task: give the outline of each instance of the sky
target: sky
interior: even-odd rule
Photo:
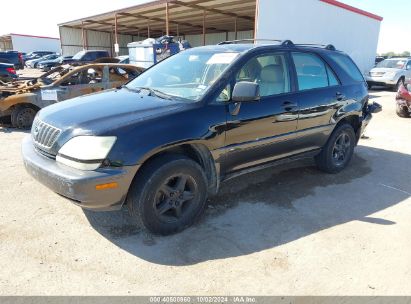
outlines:
[[[147,0],[117,0],[113,1],[101,0],[71,0],[68,5],[67,1],[57,0],[44,0],[33,5],[33,1],[22,0],[17,3],[25,9],[18,10],[18,13],[2,14],[0,21],[0,35],[11,33],[28,34],[32,35],[58,37],[59,35],[57,24],[72,20],[131,6],[147,2]],[[370,12],[382,16],[384,19],[381,26],[378,49],[378,53],[392,51],[396,52],[411,51],[411,41],[410,37],[411,29],[411,24],[409,14],[411,11],[411,0],[339,0],[342,2]],[[16,12],[15,1],[4,1],[1,5],[3,12]],[[45,16],[40,18],[41,14]]]

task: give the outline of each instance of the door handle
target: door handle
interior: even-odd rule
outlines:
[[[336,94],[337,101],[342,101],[345,97],[342,93],[338,92]]]
[[[297,103],[296,103],[289,101],[284,101],[282,105],[285,111],[291,111],[296,108],[298,107]]]

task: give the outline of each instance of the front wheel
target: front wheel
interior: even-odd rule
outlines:
[[[401,85],[405,85],[404,82],[404,78],[400,78],[397,83],[393,88],[393,89],[396,93],[399,89]]]
[[[315,159],[318,168],[323,171],[329,173],[337,173],[344,169],[348,164],[352,157],[355,145],[356,140],[355,133],[353,127],[349,124],[343,124],[338,126],[331,135],[326,144],[323,148],[319,155],[317,155]]]
[[[405,106],[403,106],[397,103],[396,108],[396,114],[400,117],[406,118],[410,117],[410,112],[409,112],[407,107]]]
[[[11,123],[13,127],[21,129],[29,129],[31,126],[35,117],[37,111],[32,107],[29,105],[18,105],[12,110],[11,117]]]
[[[137,222],[142,227],[156,234],[166,235],[178,232],[193,224],[196,220],[204,211],[207,195],[207,180],[201,167],[194,160],[182,155],[165,155],[152,161],[143,168],[141,173],[137,175],[130,189],[127,199],[127,205],[131,215]]]

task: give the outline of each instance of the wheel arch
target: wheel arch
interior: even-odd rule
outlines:
[[[348,124],[352,126],[356,135],[357,143],[361,135],[361,127],[362,123],[360,115],[356,114],[349,114],[349,115],[342,117],[335,126],[334,129],[335,130],[339,126],[343,124]]]
[[[210,151],[205,144],[197,143],[184,143],[182,144],[175,145],[151,152],[151,153],[146,154],[135,176],[135,179],[140,174],[145,167],[149,166],[152,161],[165,155],[172,154],[179,154],[184,155],[188,157],[198,163],[205,173],[207,178],[208,184],[208,193],[212,196],[218,192],[219,184],[218,172],[216,164],[212,156]]]

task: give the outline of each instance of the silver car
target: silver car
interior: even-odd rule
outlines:
[[[393,88],[394,90],[398,90],[398,87],[402,84],[409,81],[411,78],[411,58],[393,58],[384,60],[378,63],[375,68],[371,69],[365,76],[367,82],[370,89],[373,86],[387,86]]]

